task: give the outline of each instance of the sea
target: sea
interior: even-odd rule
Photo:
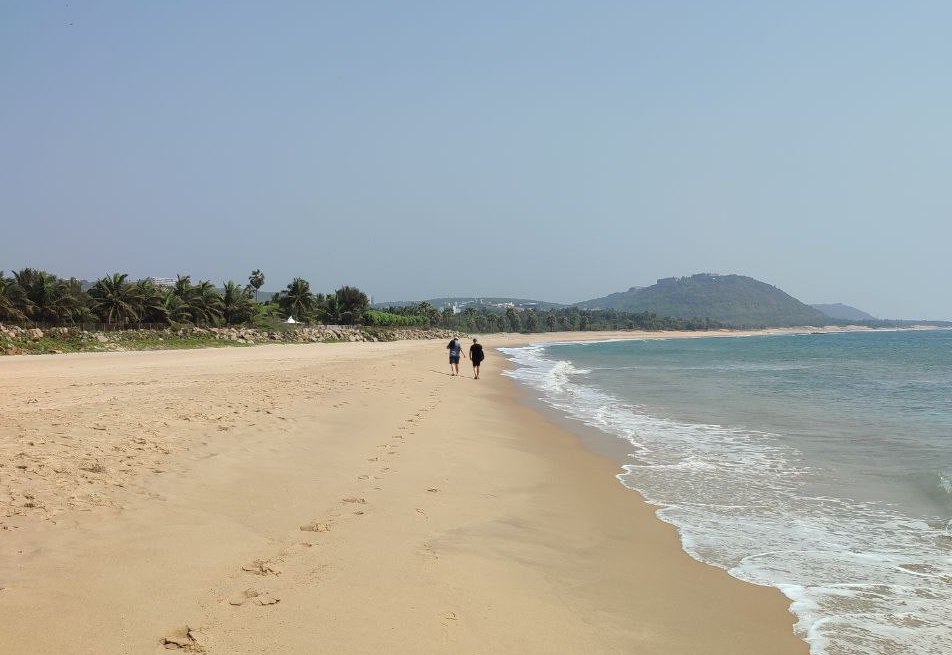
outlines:
[[[812,655],[947,655],[952,653],[952,330],[875,330],[774,335],[570,342],[501,349],[514,365],[508,373],[571,426],[611,446],[619,460],[618,480],[656,506],[659,518],[677,527],[684,550],[698,560],[723,568],[740,580],[776,587],[790,599],[798,634],[809,643]]]

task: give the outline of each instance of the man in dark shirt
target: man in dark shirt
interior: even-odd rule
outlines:
[[[472,362],[474,371],[474,379],[479,379],[480,365],[484,358],[484,354],[482,346],[475,337],[472,344],[469,349],[469,357]]]

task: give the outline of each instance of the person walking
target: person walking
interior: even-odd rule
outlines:
[[[460,357],[464,356],[462,352],[462,346],[458,337],[454,337],[447,346],[449,353],[449,361],[451,369],[451,375],[455,376],[459,376],[459,365]]]
[[[474,373],[474,379],[479,379],[480,365],[484,358],[484,354],[482,345],[478,343],[478,338],[473,338],[473,343],[469,349],[469,358],[472,362]]]

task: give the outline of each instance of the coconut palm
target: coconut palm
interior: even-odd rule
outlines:
[[[344,323],[341,314],[341,308],[336,294],[332,295],[317,294],[316,299],[315,319],[323,323],[339,325]]]
[[[286,317],[298,317],[298,320],[311,320],[316,306],[316,297],[310,292],[310,283],[302,278],[294,278],[292,282],[288,284],[286,290],[279,295],[278,304]]]
[[[200,282],[195,288],[189,303],[191,311],[193,323],[198,326],[215,326],[222,323],[224,315],[224,306],[222,297],[215,286],[208,280]]]
[[[30,268],[26,268],[18,272],[14,272],[15,283],[23,293],[16,293],[17,307],[29,320],[54,324],[73,324],[78,320],[83,320],[88,314],[87,296],[82,293],[81,284],[74,278],[69,281],[63,280],[50,273]]]
[[[232,281],[227,281],[224,286],[224,292],[222,296],[222,306],[225,323],[229,325],[235,325],[250,322],[254,315],[256,304],[251,298],[248,292],[249,287],[243,287]]]
[[[141,318],[140,310],[141,305],[136,286],[126,281],[128,275],[124,273],[115,273],[110,277],[103,277],[87,292],[92,300],[92,311],[106,324],[120,328],[125,328],[131,323],[139,322]]]
[[[426,301],[422,301],[416,305],[413,313],[426,317],[427,321],[429,325],[435,325],[439,323],[441,318],[441,314],[439,310],[430,303]]]
[[[174,289],[169,289],[165,294],[162,300],[162,307],[163,311],[168,318],[169,323],[173,325],[178,325],[191,323],[191,317],[190,308],[186,301],[180,296],[176,294]]]
[[[20,290],[13,279],[5,277],[3,271],[0,271],[0,321],[11,321],[16,322],[26,320],[26,315],[18,308],[18,304],[14,299],[17,294]]]
[[[166,293],[161,289],[149,278],[135,283],[135,292],[138,304],[139,322],[151,324],[168,324],[171,320],[165,303]]]
[[[165,297],[163,304],[171,322],[179,324],[186,323],[192,323],[191,301],[195,291],[189,275],[184,275],[178,274],[176,281]]]

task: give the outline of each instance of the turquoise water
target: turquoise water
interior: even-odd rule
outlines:
[[[659,517],[679,527],[684,549],[698,559],[724,568],[738,578],[782,589],[799,619],[797,629],[816,655],[925,654],[952,653],[952,331],[878,331],[823,334],[569,343],[502,350],[518,365],[511,376],[535,389],[541,400],[571,419],[599,429],[607,439],[619,440],[630,454],[618,479],[659,507]]]

